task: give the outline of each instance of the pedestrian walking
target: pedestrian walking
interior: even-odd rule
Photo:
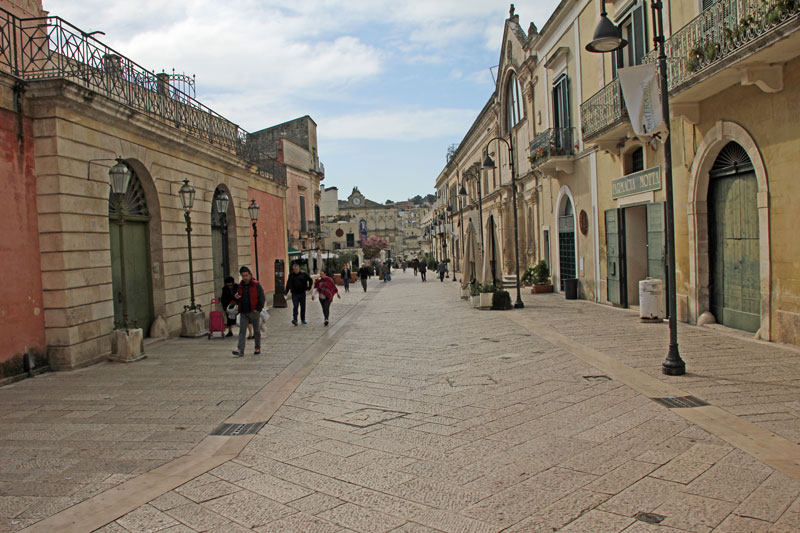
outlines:
[[[292,264],[292,271],[287,278],[285,293],[287,295],[291,292],[293,307],[293,315],[292,324],[297,326],[298,314],[298,307],[300,312],[300,319],[303,324],[307,324],[306,319],[306,295],[307,291],[311,290],[313,283],[311,278],[307,272],[301,271],[299,263]]]
[[[419,260],[415,258],[412,262],[412,265],[414,276],[417,276],[420,262]]]
[[[220,301],[227,320],[227,330],[226,337],[230,337],[233,335],[232,326],[236,325],[236,315],[238,311],[234,313],[231,317],[227,309],[232,305],[236,306],[236,299],[235,297],[238,291],[238,286],[232,276],[228,276],[224,280]]]
[[[360,279],[363,290],[365,293],[367,290],[367,281],[370,276],[369,268],[365,262],[358,270],[358,276]]]
[[[349,292],[349,286],[350,282],[351,272],[349,265],[345,265],[341,273],[342,281],[343,279],[344,288],[345,292]]]
[[[421,279],[422,283],[426,281],[427,263],[424,258],[419,262],[419,266],[418,266]]]
[[[237,289],[235,297],[238,303],[239,313],[239,325],[238,348],[232,352],[234,356],[240,357],[244,355],[245,349],[247,325],[252,324],[254,335],[254,354],[260,354],[261,331],[259,326],[260,314],[266,303],[266,297],[263,288],[257,280],[253,278],[251,271],[247,266],[241,266],[240,273],[242,280]]]
[[[441,283],[444,280],[447,269],[447,264],[443,261],[438,263],[438,272],[440,279]]]
[[[322,308],[324,319],[324,325],[328,327],[329,321],[330,306],[334,295],[341,299],[341,295],[340,295],[333,279],[326,274],[325,270],[321,270],[318,279],[313,283],[314,291],[311,296],[312,302],[315,298],[315,294],[319,294],[319,300]]]

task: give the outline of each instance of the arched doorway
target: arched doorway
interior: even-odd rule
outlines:
[[[564,195],[559,208],[558,224],[559,264],[559,279],[560,289],[564,291],[564,280],[577,278],[576,264],[575,223],[574,209],[571,198],[567,195]]]
[[[735,142],[729,142],[721,150],[709,172],[709,187],[707,196],[709,244],[709,285],[710,309],[719,324],[755,333],[760,328],[761,310],[759,252],[758,185],[752,162],[743,147]]]
[[[149,335],[149,328],[154,318],[149,235],[149,227],[150,217],[143,187],[136,173],[131,169],[132,175],[125,195],[110,194],[109,199],[110,243],[112,270],[112,284],[115,328],[126,327],[142,328],[145,335]],[[124,323],[124,304],[127,308],[127,324]],[[125,281],[123,286],[123,268]]]
[[[214,284],[214,295],[220,295],[224,284],[224,278],[230,275],[230,261],[228,228],[229,224],[228,219],[228,213],[219,213],[217,206],[217,198],[226,193],[221,187],[217,187],[214,192],[213,200],[211,203],[211,226],[212,248],[212,272]]]

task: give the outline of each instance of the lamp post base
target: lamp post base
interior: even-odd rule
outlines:
[[[113,361],[131,363],[143,359],[147,357],[143,350],[143,331],[140,327],[135,329],[120,329],[112,331],[112,352],[109,359]]]
[[[196,311],[188,310],[181,313],[181,331],[180,336],[192,338],[206,336],[208,335],[208,330],[206,326],[205,315],[202,311]]]
[[[671,376],[678,376],[685,375],[686,371],[686,367],[685,363],[681,358],[679,354],[677,345],[670,345],[668,355],[666,359],[662,364],[662,373]]]
[[[514,308],[519,309],[524,308],[524,304],[521,300],[517,300],[514,304]]]

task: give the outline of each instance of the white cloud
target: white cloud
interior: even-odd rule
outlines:
[[[355,113],[329,117],[324,120],[324,136],[336,139],[357,139],[407,141],[415,141],[446,137],[461,137],[477,116],[478,111],[473,109],[436,108],[430,109],[381,110],[363,113]]]

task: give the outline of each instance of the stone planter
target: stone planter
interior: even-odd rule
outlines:
[[[479,293],[479,308],[491,308],[493,304],[493,293]]]
[[[479,308],[480,304],[480,302],[479,295],[469,296],[470,302],[473,308]]]
[[[553,284],[534,284],[531,288],[531,294],[546,293],[553,293]]]
[[[469,289],[461,289],[461,298],[464,299],[469,299],[470,297],[470,293]]]

